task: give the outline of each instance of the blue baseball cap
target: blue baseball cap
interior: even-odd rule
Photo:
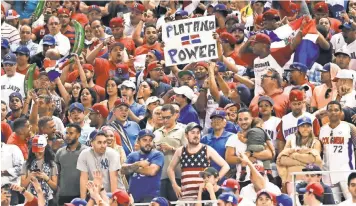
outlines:
[[[298,127],[304,124],[307,124],[312,125],[312,122],[310,118],[305,116],[300,118],[299,117],[297,124]]]
[[[18,92],[14,92],[10,94],[9,98],[10,102],[12,98],[15,97],[16,97],[21,100],[21,103],[23,99],[21,94]]]
[[[220,110],[219,109],[215,110],[210,116],[210,120],[211,119],[215,117],[219,117],[225,119],[226,115],[226,112],[224,110]]]
[[[344,29],[353,30],[352,25],[351,23],[346,22],[338,27],[340,28],[338,29]]]
[[[249,105],[251,96],[251,92],[250,90],[247,86],[243,84],[239,84],[237,87],[237,92],[239,93],[240,99],[245,105]]]
[[[331,63],[327,63],[321,68],[316,69],[321,72],[330,72],[331,67]]]
[[[90,146],[90,143],[95,140],[96,137],[99,131],[96,129],[92,131],[89,135],[89,140],[87,141],[87,145]]]
[[[16,55],[12,53],[10,53],[6,54],[3,58],[3,63],[6,64],[16,64],[17,60],[17,59]]]
[[[85,108],[84,107],[81,103],[75,102],[71,104],[69,108],[70,113],[71,112],[75,109],[80,110],[78,111],[84,112]]]
[[[276,197],[277,205],[280,206],[292,206],[293,204],[293,202],[290,196],[286,194],[282,194]]]
[[[223,4],[217,4],[214,8],[214,12],[221,11],[227,11],[227,7]]]
[[[237,205],[238,203],[238,201],[234,194],[228,193],[221,193],[223,194],[219,195],[218,199],[219,199],[225,202],[229,202],[233,204],[233,205]]]
[[[8,39],[4,38],[1,38],[1,47],[6,49],[10,48],[10,45]]]
[[[227,68],[225,64],[222,62],[218,61],[216,64],[219,70],[217,71],[220,72],[226,72]]]
[[[76,198],[74,199],[69,203],[65,203],[65,206],[85,206],[87,205],[87,201],[83,200],[85,199]]]
[[[155,56],[157,60],[158,61],[159,61],[163,60],[162,53],[160,51],[153,49],[149,51],[152,52]]]
[[[305,166],[306,167],[301,170],[303,171],[322,171],[320,167],[318,165],[314,164],[309,164]]]
[[[19,46],[16,50],[15,54],[16,53],[25,54],[25,55],[30,56],[30,50],[25,46]]]
[[[143,138],[141,137],[149,136],[153,138],[155,138],[155,135],[151,132],[153,131],[146,129],[144,129],[140,131],[138,135],[138,139]]]
[[[48,45],[52,46],[56,44],[56,40],[55,39],[52,35],[48,34],[44,36],[43,39],[43,45]]]
[[[169,206],[169,204],[168,200],[163,197],[156,197],[152,199],[151,202],[154,202],[159,204],[159,206]]]
[[[299,71],[305,73],[308,71],[308,67],[304,64],[299,62],[295,62],[291,64],[288,70],[287,68],[286,71],[298,70]]]
[[[188,12],[184,10],[178,10],[175,14],[175,16],[182,16],[183,17],[184,16],[188,16]]]

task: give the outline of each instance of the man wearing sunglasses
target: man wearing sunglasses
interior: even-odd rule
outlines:
[[[299,195],[298,194],[300,204],[303,205],[304,203],[303,194],[305,193],[299,192],[300,187],[301,188],[305,188],[308,184],[313,183],[319,183],[323,186],[324,190],[324,197],[322,203],[326,205],[331,205],[335,204],[335,203],[332,192],[331,187],[321,182],[322,175],[320,174],[305,174],[304,179],[304,181],[297,184],[296,187],[296,191],[298,191]],[[322,171],[320,167],[314,164],[309,164],[301,171],[307,172]]]
[[[8,102],[10,94],[14,92],[19,92],[22,96],[26,95],[24,93],[24,87],[25,75],[16,72],[17,65],[16,61],[17,59],[16,55],[12,53],[9,53],[4,56],[2,64],[4,68],[5,71],[5,75],[0,76],[1,94],[1,99],[4,100],[9,106],[9,102]]]

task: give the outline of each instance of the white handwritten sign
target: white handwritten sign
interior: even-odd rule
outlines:
[[[205,17],[193,18],[181,20],[170,22],[164,23],[162,30],[162,37],[165,44],[164,52],[165,60],[165,64],[168,66],[184,64],[195,62],[208,60],[217,58],[217,51],[216,42],[213,38],[212,34],[216,30],[215,17],[213,16],[207,16]]]

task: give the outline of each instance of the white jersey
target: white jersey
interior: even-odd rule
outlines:
[[[342,32],[335,34],[332,36],[330,41],[333,47],[334,52],[338,50],[343,47],[346,43],[342,34]]]
[[[268,70],[266,69],[270,68],[274,68],[282,77],[284,71],[282,67],[279,64],[270,53],[268,56],[262,59],[259,58],[261,57],[256,57],[254,61],[254,65],[255,85],[255,95],[261,94],[263,91],[263,87],[262,89],[261,85],[262,79],[261,81],[262,76],[266,74]]]
[[[345,122],[341,122],[336,128],[332,129],[328,124],[321,127],[319,138],[323,146],[323,159],[324,163],[323,166],[323,170],[328,171],[332,171],[341,170],[346,171],[355,169],[354,162],[355,164],[354,150],[354,146],[352,142],[351,135],[351,129],[349,124]],[[330,180],[332,184],[334,184],[345,180],[345,173],[335,173],[330,175]]]
[[[356,90],[351,90],[353,91],[341,97],[340,102],[340,103],[342,106],[343,107],[349,107],[351,108],[356,107]]]
[[[243,200],[241,201],[245,201],[251,203],[256,203],[257,194],[255,190],[254,186],[252,183],[242,188],[241,191],[240,195],[243,197]],[[280,195],[281,194],[281,190],[275,185],[267,180],[266,185],[264,189],[265,190],[271,193],[276,195]],[[239,203],[238,205],[240,205]]]
[[[264,122],[263,128],[269,136],[271,139],[275,147],[278,145],[276,145],[277,133],[277,126],[280,124],[281,120],[280,118],[273,116],[271,116],[268,120]]]
[[[299,118],[306,116],[310,118],[313,123],[315,119],[315,116],[312,114],[308,112],[304,112],[303,114],[298,117],[294,117],[294,115],[290,112],[282,117],[280,125],[282,126],[281,131],[277,131],[280,133],[281,133],[285,140],[288,140],[292,134],[294,134],[297,130],[297,123]]]
[[[352,70],[356,71],[356,40],[351,43],[347,45],[344,45],[344,48],[345,46],[350,53],[351,59],[351,60],[349,64],[349,69]]]
[[[350,53],[351,57],[351,61],[349,65],[349,69],[356,70],[356,40],[349,44],[346,43],[342,34],[342,32],[339,33],[334,35],[333,35],[330,41],[333,46],[334,52],[335,52],[345,46]]]
[[[19,92],[22,96],[23,98],[25,97],[24,88],[25,75],[15,72],[14,76],[10,77],[9,77],[6,75],[0,76],[1,94],[1,100],[5,101],[8,106],[9,101],[9,97],[11,93],[15,92]]]

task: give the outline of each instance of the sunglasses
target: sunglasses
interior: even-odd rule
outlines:
[[[331,90],[330,88],[326,90],[325,94],[324,98],[325,96],[325,99],[328,99],[330,96],[331,91],[332,93],[332,88]]]

